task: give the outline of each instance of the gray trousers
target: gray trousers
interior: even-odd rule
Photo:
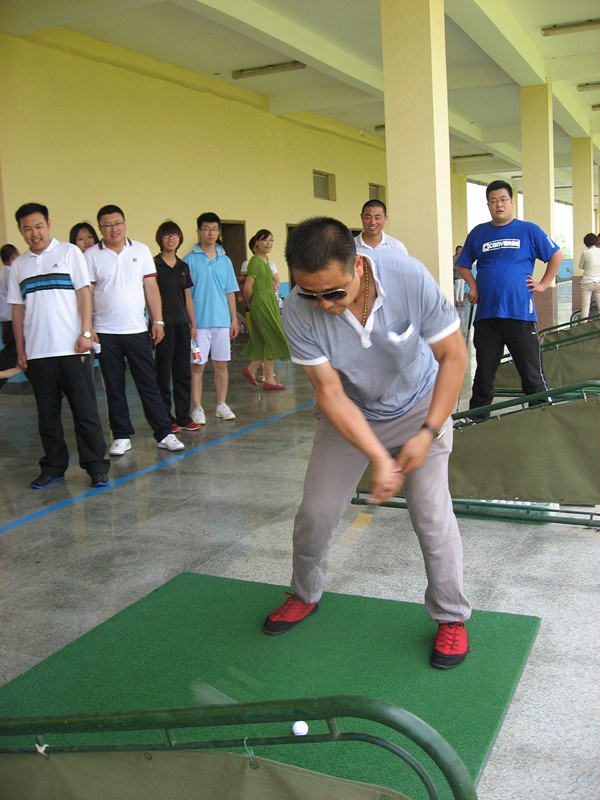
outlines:
[[[348,507],[368,462],[365,456],[342,437],[322,415],[318,414],[313,447],[305,479],[303,500],[295,519],[293,538],[293,562],[292,591],[306,603],[316,602],[321,598],[333,531]],[[448,461],[452,446],[452,425],[449,419],[443,438],[431,446],[426,462],[420,469],[406,476],[404,486],[410,517],[422,551],[427,579],[425,606],[429,617],[436,622],[464,621],[470,617],[471,607],[463,591],[463,565],[462,544],[448,488]],[[384,446],[394,453],[417,432],[425,420],[432,396],[428,395],[404,416],[390,421],[369,423]]]

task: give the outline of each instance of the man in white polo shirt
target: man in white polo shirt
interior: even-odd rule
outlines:
[[[103,239],[85,252],[94,289],[94,329],[101,346],[99,359],[107,397],[110,425],[114,441],[109,451],[112,456],[124,455],[131,447],[131,437],[135,432],[130,417],[126,394],[125,377],[125,359],[128,365],[142,403],[145,416],[153,432],[158,448],[174,451],[183,449],[185,445],[171,432],[172,424],[166,412],[158,386],[145,314],[146,303],[152,320],[151,337],[158,347],[164,335],[164,327],[160,294],[156,278],[156,268],[149,249],[145,244],[127,239],[124,212],[117,205],[107,205],[98,210],[97,219]]]
[[[48,208],[40,203],[29,203],[20,207],[14,216],[29,250],[14,260],[10,269],[7,299],[12,306],[12,318],[18,365],[27,374],[35,395],[38,413],[39,431],[45,455],[40,460],[41,473],[31,484],[32,489],[42,489],[63,480],[69,459],[61,418],[62,396],[66,397],[72,411],[80,465],[90,475],[93,487],[105,486],[108,482],[109,461],[105,457],[106,446],[99,417],[93,381],[92,335],[92,298],[87,267],[80,250],[75,245],[59,242],[51,236]]]
[[[369,200],[363,206],[361,213],[361,221],[364,229],[355,239],[356,247],[358,252],[368,254],[374,250],[384,250],[393,251],[408,255],[407,249],[401,241],[385,233],[383,228],[387,220],[387,211],[385,203],[380,200]]]

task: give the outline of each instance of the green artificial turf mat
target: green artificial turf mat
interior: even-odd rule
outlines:
[[[319,612],[283,636],[266,636],[261,629],[265,616],[284,600],[283,587],[184,572],[1,688],[0,709],[1,717],[64,714],[197,705],[344,694],[366,695],[385,699],[416,714],[441,733],[462,758],[474,780],[480,775],[517,685],[540,624],[538,617],[475,611],[468,625],[472,651],[461,666],[446,672],[429,666],[429,656],[436,629],[421,605],[352,595],[325,593]],[[391,754],[362,743],[331,744],[258,748],[255,754],[325,773],[387,786],[418,798],[426,796],[411,777],[399,779],[399,761]],[[372,730],[373,723],[345,721],[344,730]],[[325,730],[324,723],[316,723],[310,733]],[[121,739],[134,740],[134,734],[120,734]]]

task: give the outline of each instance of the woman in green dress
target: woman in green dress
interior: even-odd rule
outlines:
[[[290,356],[287,342],[282,325],[280,312],[273,285],[273,276],[269,263],[269,257],[273,244],[273,235],[267,229],[261,229],[250,239],[249,248],[255,254],[248,263],[247,276],[243,289],[244,296],[249,306],[251,322],[250,340],[241,354],[250,359],[250,363],[241,373],[255,388],[260,385],[256,379],[256,372],[262,361],[265,381],[262,385],[265,390],[286,390],[286,386],[276,381],[274,374],[274,360],[289,360]]]

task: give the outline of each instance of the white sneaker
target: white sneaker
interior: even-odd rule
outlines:
[[[161,449],[165,449],[171,451],[177,451],[185,448],[185,446],[173,433],[169,434],[162,440],[157,443],[157,447]]]
[[[226,403],[220,403],[216,408],[216,417],[221,418],[225,420],[232,420],[236,418],[236,416],[229,407]]]
[[[109,454],[112,456],[117,456],[124,455],[128,451],[132,449],[131,442],[129,438],[119,438],[115,439],[109,450]]]
[[[205,425],[206,423],[206,418],[205,413],[202,407],[198,407],[193,410],[191,415],[193,422],[198,424]]]

